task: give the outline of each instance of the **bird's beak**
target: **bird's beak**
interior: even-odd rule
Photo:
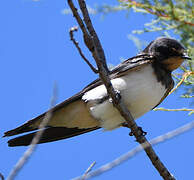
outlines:
[[[184,59],[188,59],[191,60],[191,59],[188,55],[187,53],[183,53],[181,57]]]

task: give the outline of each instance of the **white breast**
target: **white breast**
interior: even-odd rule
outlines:
[[[120,91],[122,98],[127,106],[132,115],[135,119],[141,116],[152,109],[153,107],[157,105],[166,92],[166,88],[159,82],[157,81],[156,76],[153,71],[152,65],[147,65],[139,70],[130,72],[126,75],[122,77],[111,80],[113,86],[116,90]],[[106,130],[110,130],[119,127],[124,120],[113,106],[111,102],[107,100],[100,104],[94,103],[96,99],[100,99],[108,94],[107,93],[106,89],[103,84],[85,93],[82,99],[88,102],[90,112],[92,116],[96,119],[100,121],[101,127],[105,128]]]

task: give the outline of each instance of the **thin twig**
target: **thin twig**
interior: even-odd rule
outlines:
[[[110,170],[124,162],[132,158],[140,152],[145,148],[147,147],[147,143],[143,143],[140,147],[140,145],[138,146],[132,150],[114,160],[113,161],[106,164],[102,166],[98,169],[89,173],[85,176],[85,179],[89,179],[100,175],[105,172]],[[156,145],[163,142],[173,138],[186,132],[194,128],[194,121],[167,133],[163,135],[157,137],[151,140],[150,143],[152,145]],[[80,176],[73,179],[71,180],[81,180],[82,176]]]
[[[181,79],[178,83],[171,91],[169,94],[170,95],[171,94],[184,82],[189,76],[194,74],[194,72],[190,71],[186,72],[183,74]],[[170,109],[159,107],[161,108],[155,108],[154,111],[159,111],[157,110],[164,111],[190,111],[189,115],[193,114],[194,110],[194,109],[185,108],[177,109]]]
[[[96,161],[94,161],[88,168],[82,177],[82,179],[80,180],[85,180],[85,179],[87,175],[92,169],[96,163]]]
[[[81,48],[80,48],[78,43],[74,38],[74,31],[77,31],[78,29],[78,27],[72,27],[69,32],[70,36],[70,38],[73,42],[77,49],[80,55],[92,70],[94,73],[98,73],[98,70],[94,67],[92,65],[87,59],[82,52]]]
[[[80,16],[79,17],[79,13],[77,11],[77,7],[76,9],[72,1],[73,0],[68,0],[68,3],[72,11],[73,15],[76,19],[78,24],[82,31],[84,36],[82,37],[84,37],[84,41],[86,45],[90,50],[91,52],[93,49],[93,48],[90,36],[88,33],[88,32]]]
[[[159,111],[157,110],[164,111],[192,111],[190,112],[194,111],[194,109],[180,108],[182,109],[168,109],[160,107],[161,108],[155,108],[154,111]]]
[[[184,73],[181,80],[179,82],[175,87],[176,88],[172,89],[170,93],[169,94],[169,95],[173,93],[186,79],[187,77],[194,74],[194,72],[189,71],[189,72]]]
[[[103,49],[96,33],[94,29],[87,10],[86,5],[84,0],[78,0],[80,8],[82,12],[87,29],[88,30],[82,30],[84,38],[85,36],[84,32],[89,32],[90,38],[89,36],[90,41],[92,38],[93,45],[90,46],[92,47],[88,47],[92,54],[95,60],[98,67],[99,73],[99,75],[102,81],[106,87],[109,95],[112,99],[113,104],[124,118],[136,139],[140,144],[146,143],[148,147],[144,148],[144,149],[151,161],[160,174],[165,180],[169,180],[169,179],[173,180],[175,179],[163,164],[160,160],[147,140],[143,135],[142,137],[142,130],[140,130],[134,120],[131,114],[124,104],[122,100],[114,89],[110,81],[108,68],[106,64],[106,61]],[[81,19],[78,13],[77,14],[77,10],[71,0],[68,0],[69,5],[72,11],[74,16],[79,24],[80,24],[80,19]],[[81,29],[85,28],[85,26],[82,26]]]
[[[74,17],[76,17],[77,22],[79,25],[79,26],[84,33],[84,34],[88,34],[87,29],[86,29],[84,24],[82,20],[77,11],[77,7],[76,9],[72,1],[73,0],[68,0],[68,3],[72,11]]]
[[[192,26],[194,26],[194,23],[182,20],[183,19],[179,19],[179,18],[174,16],[172,17],[164,12],[162,12],[156,9],[157,10],[153,10],[154,8],[154,6],[147,7],[146,8],[144,4],[137,2],[133,0],[129,0],[131,3],[132,4],[136,6],[136,7],[140,7],[140,8],[144,9],[149,13],[157,16],[160,17],[171,19],[175,19],[174,20],[179,22],[185,24]],[[124,0],[123,2],[125,2]]]
[[[2,173],[0,173],[0,176],[1,180],[4,180],[4,177]]]
[[[38,131],[35,135],[29,147],[24,153],[23,155],[16,164],[14,168],[12,170],[8,176],[7,180],[13,180],[18,173],[29,159],[30,158],[32,154],[35,150],[40,139],[44,131],[44,127],[47,125],[50,120],[52,116],[52,108],[56,103],[57,92],[56,89],[56,84],[53,89],[53,93],[50,104],[50,109],[46,114],[43,120],[40,124],[38,129],[43,129],[42,131]]]

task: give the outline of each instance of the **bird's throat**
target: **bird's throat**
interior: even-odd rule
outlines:
[[[169,58],[161,63],[164,64],[165,68],[166,69],[170,71],[172,71],[176,69],[181,65],[184,60],[183,58],[179,57],[171,57],[173,58]]]

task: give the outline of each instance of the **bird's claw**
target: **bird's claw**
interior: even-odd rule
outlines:
[[[115,90],[116,97],[115,95],[116,99],[116,104],[118,104],[120,102],[121,98],[121,94],[119,90]]]
[[[138,141],[138,139],[140,139],[143,135],[143,138],[146,134],[147,136],[147,132],[143,131],[142,127],[138,127],[139,134],[136,141]],[[131,131],[129,134],[129,136],[133,136],[135,134]]]
[[[115,90],[115,94],[117,94],[115,96],[116,104],[118,104],[121,98],[121,95],[119,90]],[[113,103],[112,98],[110,98],[109,101],[110,102],[112,103],[112,101]]]

